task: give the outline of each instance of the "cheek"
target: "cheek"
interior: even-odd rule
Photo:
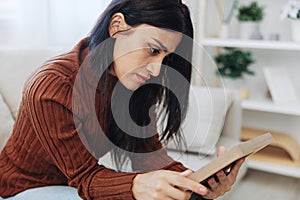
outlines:
[[[125,75],[136,69],[143,67],[147,65],[147,58],[143,52],[144,51],[135,51],[122,56],[114,60],[114,71],[116,75],[119,79]]]

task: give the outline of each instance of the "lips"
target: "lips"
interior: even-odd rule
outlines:
[[[150,79],[146,76],[140,74],[136,74],[138,79],[138,82],[143,83],[144,83],[148,80]]]

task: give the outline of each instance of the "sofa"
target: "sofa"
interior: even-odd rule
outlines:
[[[20,48],[8,47],[1,47],[0,50],[0,92],[0,125],[1,123],[0,132],[0,152],[11,132],[13,124],[18,112],[18,108],[21,100],[23,85],[25,81],[34,70],[39,66],[47,59],[56,55],[64,52],[66,48],[46,48],[42,49],[25,47]]]
[[[192,170],[196,170],[207,164],[216,157],[217,147],[224,146],[229,149],[240,141],[240,134],[242,119],[241,99],[237,91],[229,90],[224,88],[220,88],[197,86],[191,86],[189,102],[189,105],[186,118],[182,125],[182,131],[185,138],[185,144],[176,144],[171,142],[167,144],[168,153],[174,159],[183,163]],[[247,172],[247,160],[242,166],[239,172],[236,183],[233,187],[238,187],[237,181],[239,182]],[[228,192],[218,199],[226,200],[230,193]]]
[[[234,92],[220,88],[214,88],[198,86],[192,86],[190,94],[190,106],[188,111],[187,118],[183,124],[182,130],[186,140],[186,149],[179,151],[174,144],[170,143],[167,147],[170,156],[177,160],[182,162],[188,167],[195,170],[209,162],[215,157],[216,147],[222,145],[228,148],[240,141],[241,113],[240,99]],[[0,49],[0,122],[0,152],[12,130],[15,119],[17,115],[22,93],[23,85],[25,81],[32,72],[46,60],[68,50],[65,48],[49,48],[40,49],[28,48],[4,48]],[[240,171],[238,180],[244,175],[247,169],[246,163]]]

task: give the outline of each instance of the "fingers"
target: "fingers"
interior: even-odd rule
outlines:
[[[182,186],[182,188],[189,188],[186,180],[193,181],[187,178],[186,178],[179,173],[166,170],[157,170],[159,171],[148,172],[150,173],[138,174],[133,181],[132,191],[135,198],[139,200],[153,199],[166,199],[166,200],[170,199],[174,200],[175,199],[180,199],[184,200],[189,198],[190,195],[189,192],[182,190],[176,186]],[[181,174],[188,175],[191,171],[186,171]],[[195,186],[198,184],[194,182]]]
[[[245,158],[241,158],[243,159],[238,160],[231,170],[231,171],[228,176],[228,177],[230,180],[230,181],[234,183],[238,174],[239,171],[241,167],[245,160]]]
[[[189,194],[189,192],[181,190],[166,182],[166,183],[160,185],[159,183],[155,188],[154,187],[152,198],[155,199],[169,199],[176,200],[180,199],[184,200],[188,200]]]
[[[214,199],[218,197],[223,195],[230,190],[233,183],[233,182],[230,181],[226,175],[223,170],[221,170],[216,174],[218,179],[218,181],[217,182],[214,178],[210,178],[208,181],[208,185],[209,183],[210,188],[207,193],[205,197],[209,198],[210,199]]]
[[[241,166],[245,160],[243,157],[242,159],[238,160],[231,170],[228,176],[227,174],[227,177],[223,170],[219,171],[216,175],[218,180],[218,182],[213,178],[211,178],[207,181],[210,187],[210,188],[205,196],[202,197],[209,199],[214,199],[218,197],[223,195],[230,190],[231,190],[233,184],[235,183],[239,170]]]
[[[207,199],[214,199],[218,197],[223,195],[225,192],[222,191],[219,185],[214,178],[211,178],[207,181],[211,189],[208,189],[208,191],[206,195],[204,196],[203,197]]]
[[[218,172],[217,175],[218,179],[220,184],[219,183],[219,188],[223,193],[223,194],[231,189],[231,187],[234,182],[235,181],[233,181],[227,177],[223,170],[222,170]]]
[[[170,182],[174,185],[180,188],[183,188],[187,190],[192,191],[196,193],[201,195],[205,195],[207,192],[207,188],[204,186],[190,179],[186,178],[182,178],[182,176],[187,175],[188,175],[191,173],[190,169],[179,174],[179,176],[178,177],[178,173],[174,172],[173,175],[174,176],[169,176]]]
[[[168,187],[167,190],[168,195],[169,193],[169,198],[172,199],[188,200],[190,196],[190,192],[180,190],[180,189],[173,187]]]

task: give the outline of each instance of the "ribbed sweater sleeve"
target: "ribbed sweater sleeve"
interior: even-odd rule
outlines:
[[[136,175],[135,173],[129,173],[117,172],[98,164],[97,161],[85,147],[77,133],[84,130],[82,124],[74,125],[74,119],[71,102],[72,102],[72,87],[67,79],[56,74],[42,72],[28,81],[24,91],[24,95],[26,104],[25,106],[37,138],[38,138],[47,153],[52,159],[54,163],[67,178],[69,185],[77,188],[80,196],[84,199],[92,199],[96,200],[111,199],[133,199],[132,189],[132,182]]]
[[[98,164],[98,159],[105,155],[110,149],[106,139],[97,134],[99,129],[93,126],[101,121],[104,130],[108,118],[101,119],[103,109],[107,101],[103,100],[100,94],[102,87],[97,88],[98,92],[93,96],[90,86],[90,68],[85,68],[84,73],[78,73],[84,60],[88,53],[88,49],[80,51],[83,44],[88,40],[84,39],[76,45],[72,51],[49,60],[34,73],[29,78],[25,84],[18,115],[12,135],[0,155],[0,197],[10,197],[28,189],[51,185],[68,185],[77,188],[79,195],[84,199],[104,200],[109,199],[133,199],[132,188],[133,181],[137,173],[125,172],[118,172],[103,165]],[[143,172],[160,169],[182,171],[186,169],[181,163],[176,162],[170,158],[165,150],[161,148],[161,144],[157,136],[151,144],[151,149],[159,149],[156,153],[148,155],[147,160],[142,153],[132,160],[133,171]],[[74,86],[77,77],[85,84]],[[90,120],[91,113],[96,111],[97,115],[96,119]],[[97,102],[89,102],[95,95]],[[73,103],[74,96],[78,104]],[[109,84],[113,85],[113,80]]]

